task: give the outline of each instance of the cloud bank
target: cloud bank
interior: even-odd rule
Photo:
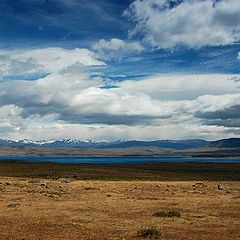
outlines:
[[[166,138],[177,138],[196,137],[213,138],[223,135],[234,135],[234,131],[240,127],[236,120],[234,125],[213,123],[208,121],[210,119],[219,118],[219,114],[225,111],[234,110],[240,101],[239,80],[240,76],[232,74],[211,74],[191,75],[178,74],[153,76],[140,80],[128,80],[120,82],[111,82],[112,87],[107,87],[110,83],[99,76],[94,76],[86,69],[95,66],[104,66],[105,63],[95,59],[93,52],[85,49],[68,50],[64,49],[40,49],[36,50],[12,52],[1,52],[0,57],[8,60],[1,63],[3,67],[1,69],[3,76],[18,73],[19,64],[30,63],[21,71],[30,78],[38,72],[49,72],[46,76],[34,80],[4,79],[0,83],[0,127],[2,136],[14,139],[25,137],[34,139],[45,138],[75,137],[84,139],[88,138],[101,139],[136,138],[143,139]],[[238,119],[234,114],[233,119]]]

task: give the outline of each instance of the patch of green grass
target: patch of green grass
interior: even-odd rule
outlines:
[[[155,212],[153,215],[153,216],[158,217],[166,217],[170,218],[175,217],[179,217],[181,216],[180,212],[176,211],[157,211],[159,212]]]
[[[157,228],[144,228],[138,231],[138,235],[146,238],[160,239],[161,237],[161,231]]]

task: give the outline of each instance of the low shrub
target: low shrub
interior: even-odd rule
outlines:
[[[160,239],[161,237],[161,231],[157,228],[144,228],[138,231],[138,235],[146,238]]]
[[[179,217],[181,216],[180,212],[176,211],[157,211],[159,212],[155,212],[153,215],[153,216],[158,217],[167,217],[171,218],[172,217]]]

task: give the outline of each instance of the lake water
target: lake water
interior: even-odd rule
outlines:
[[[80,163],[103,164],[127,164],[136,163],[159,162],[169,162],[167,163],[174,162],[172,163],[181,162],[188,162],[207,163],[205,162],[212,163],[240,163],[240,157],[218,158],[195,157],[168,156],[154,157],[141,157],[137,156],[131,157],[127,156],[121,157],[108,157],[110,156],[105,157],[83,156],[50,156],[28,155],[26,156],[0,156],[0,160],[19,160],[31,162],[47,162],[62,163],[60,164],[67,163],[72,163],[76,164]]]

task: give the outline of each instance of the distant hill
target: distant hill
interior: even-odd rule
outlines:
[[[229,148],[240,148],[240,138],[231,138],[229,139],[225,139],[214,141],[207,141],[199,139],[183,140],[164,140],[144,141],[130,140],[128,141],[122,140],[110,142],[103,141],[85,140],[79,140],[65,139],[53,141],[39,141],[27,140],[27,139],[15,141],[7,140],[0,139],[0,146],[8,146],[19,147],[30,146],[34,147],[57,148],[63,148],[67,147],[78,148],[95,148],[99,149],[110,148],[118,148],[141,147],[156,147],[166,149],[182,150],[189,149],[206,147]]]
[[[228,139],[224,139],[211,142],[208,143],[208,146],[212,147],[225,148],[240,148],[240,138],[230,138]]]
[[[156,147],[168,149],[182,150],[186,149],[202,147],[208,144],[207,143],[207,142],[203,140],[193,139],[195,140],[165,140],[145,141],[138,141],[134,140],[130,141],[123,141],[113,142],[111,143],[106,147],[111,148],[119,148],[138,147]]]

